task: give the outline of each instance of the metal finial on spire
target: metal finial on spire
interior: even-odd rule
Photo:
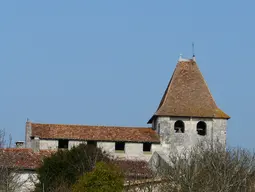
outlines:
[[[195,55],[195,51],[194,42],[192,42],[192,50],[193,58],[192,56],[193,61],[196,61]]]
[[[194,42],[192,42],[192,51],[193,57],[195,57],[195,53]]]

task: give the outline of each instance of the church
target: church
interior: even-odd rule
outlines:
[[[176,154],[195,145],[200,141],[205,139],[213,143],[216,141],[224,145],[226,142],[227,120],[231,118],[219,108],[216,103],[196,62],[195,55],[190,60],[180,57],[161,100],[154,114],[148,118],[148,127],[131,127],[109,126],[78,125],[66,124],[45,124],[34,122],[27,120],[25,128],[25,142],[16,142],[16,148],[7,148],[2,150],[3,157],[7,156],[8,162],[12,162],[15,169],[13,173],[17,179],[18,187],[16,191],[29,191],[33,189],[38,181],[37,175],[35,170],[42,165],[44,157],[48,157],[58,149],[69,149],[82,143],[99,147],[113,156],[118,161],[121,168],[129,171],[130,176],[143,176],[147,177],[152,171],[160,168],[164,168],[164,164],[169,164],[169,155],[173,153]]]
[[[148,117],[148,127],[129,127],[107,126],[80,125],[60,124],[44,124],[33,122],[27,120],[26,125],[25,142],[24,146],[31,149],[35,152],[42,150],[46,150],[69,149],[81,143],[85,143],[99,147],[116,157],[123,159],[136,159],[149,161],[155,151],[156,152],[167,155],[171,152],[178,152],[185,148],[194,146],[199,140],[204,139],[212,141],[218,140],[225,145],[226,139],[227,121],[230,117],[218,107],[196,62],[195,55],[191,59],[187,59],[180,57],[174,71],[158,107],[152,117]]]

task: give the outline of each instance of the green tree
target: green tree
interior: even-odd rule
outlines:
[[[81,176],[79,180],[74,184],[73,188],[73,192],[87,192],[85,191],[94,192],[119,192],[123,191],[124,183],[124,178],[119,168],[112,164],[102,162],[98,162],[94,170]]]
[[[49,157],[44,159],[43,165],[37,170],[39,182],[36,187],[36,191],[42,191],[43,188],[45,192],[54,191],[58,188],[64,183],[66,187],[71,186],[77,181],[79,177],[85,173],[92,171],[95,166],[96,162],[102,161],[106,162],[110,162],[110,158],[107,153],[96,147],[91,145],[81,144],[80,146],[74,147],[70,150],[60,150],[53,154]]]

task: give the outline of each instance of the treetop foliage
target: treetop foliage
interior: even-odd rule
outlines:
[[[124,183],[124,178],[119,169],[119,168],[112,164],[107,164],[103,162],[98,162],[94,170],[90,172],[86,173],[82,176],[80,178],[77,182],[73,187],[73,192],[83,192],[87,191],[92,192],[121,192],[123,191]]]
[[[36,191],[40,191],[43,189],[46,191],[48,191],[58,187],[59,183],[64,181],[65,185],[71,186],[77,181],[79,177],[85,173],[92,171],[95,166],[96,162],[110,162],[110,157],[107,153],[96,147],[91,145],[81,144],[80,146],[74,147],[70,150],[60,150],[55,153],[51,156],[44,159],[44,163],[37,171],[38,175],[39,183],[36,188]]]

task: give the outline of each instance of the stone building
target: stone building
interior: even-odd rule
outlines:
[[[184,59],[180,57],[174,72],[157,109],[155,113],[148,122],[148,123],[152,124],[152,129],[156,131],[160,138],[160,143],[163,151],[166,155],[170,152],[176,152],[180,151],[184,148],[188,148],[193,146],[202,139],[213,141],[217,140],[224,145],[226,141],[227,121],[230,117],[217,106],[202,74],[199,69],[194,56],[192,59]]]
[[[28,191],[34,188],[34,184],[38,181],[35,169],[41,165],[43,157],[51,155],[58,149],[68,149],[81,143],[86,143],[89,145],[96,145],[116,157],[120,158],[120,165],[125,169],[139,171],[139,175],[150,172],[147,168],[151,170],[167,163],[169,153],[175,153],[179,152],[184,148],[188,148],[193,146],[203,138],[212,142],[218,140],[224,145],[226,141],[227,121],[230,117],[217,106],[200,71],[194,57],[191,59],[184,59],[180,57],[178,61],[175,69],[157,109],[147,123],[151,126],[145,127],[127,127],[105,126],[74,125],[60,124],[45,124],[32,122],[28,120],[26,126],[25,144],[20,141],[16,142],[17,148],[8,150],[4,149],[0,150],[1,157],[8,156],[7,160],[13,164],[15,168],[14,177],[14,183],[18,183],[16,191]]]
[[[157,150],[161,150],[160,141],[159,137],[155,131],[150,128],[121,127],[99,126],[77,125],[53,124],[41,124],[37,123],[27,122],[26,125],[26,148],[31,148],[35,151],[44,150],[68,149],[81,143],[85,143],[99,147],[100,147],[114,156],[119,158],[132,159],[140,159],[149,160],[153,152]]]
[[[217,139],[224,144],[226,140],[227,121],[230,117],[220,109],[218,108],[200,71],[194,57],[191,59],[185,59],[180,57],[176,67],[158,107],[155,113],[149,120],[150,127],[127,127],[105,126],[72,125],[60,124],[43,124],[26,121],[26,135],[25,144],[26,148],[31,148],[35,151],[44,150],[52,150],[60,148],[65,148],[70,149],[71,147],[83,142],[100,147],[117,157],[123,158],[142,159],[149,161],[153,153],[157,151],[161,154],[167,155],[171,152],[179,151],[184,148],[194,146],[200,139],[205,138],[213,141]]]

